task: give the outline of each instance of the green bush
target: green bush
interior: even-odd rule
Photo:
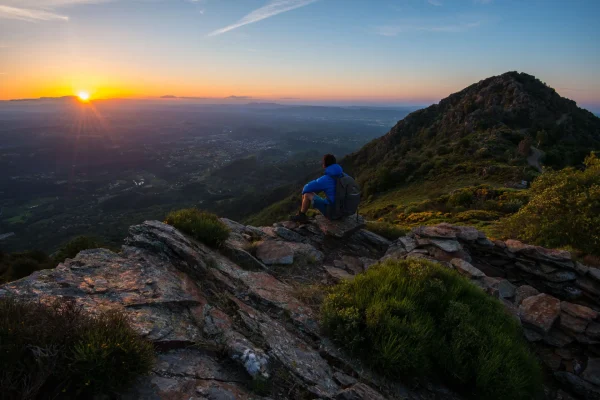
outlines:
[[[473,193],[468,189],[459,190],[452,194],[448,200],[448,206],[451,207],[466,206],[470,205],[473,201]]]
[[[113,395],[131,385],[137,377],[150,371],[153,363],[154,351],[152,344],[138,336],[129,326],[126,319],[121,313],[105,312],[95,316],[86,315],[73,302],[63,301],[47,305],[2,297],[0,301],[0,366],[0,382],[3,398],[91,398],[95,395]]]
[[[390,240],[395,240],[402,236],[406,235],[410,229],[401,226],[383,222],[367,222],[367,230],[368,230]]]
[[[221,245],[229,236],[229,229],[216,215],[193,208],[183,209],[169,213],[166,218],[165,223],[169,224],[198,240],[210,246],[217,247]]]
[[[0,283],[5,283],[23,278],[38,270],[51,268],[54,266],[49,258],[44,252],[38,251],[30,251],[10,253],[2,253],[0,250]]]
[[[600,255],[600,161],[593,153],[585,161],[586,169],[582,171],[572,168],[567,168],[560,171],[547,171],[534,181],[530,190],[530,201],[515,214],[504,220],[501,225],[504,235],[511,237],[516,237],[527,242],[547,247],[558,247],[569,246],[590,254]]]
[[[491,211],[479,210],[469,210],[456,214],[455,218],[459,221],[463,222],[464,221],[474,220],[485,221],[492,221],[496,220],[500,217],[499,213]]]
[[[102,247],[102,243],[98,240],[94,238],[86,236],[77,236],[65,244],[61,246],[59,250],[51,256],[55,265],[62,262],[68,258],[74,258],[80,251]]]
[[[504,310],[504,306],[452,270],[423,260],[388,260],[355,277],[354,281],[346,281],[333,288],[322,306],[322,323],[326,331],[334,340],[381,372],[391,377],[415,376],[439,379],[460,392],[479,398],[500,399],[534,399],[541,391],[541,373],[535,358],[530,354],[518,322]]]

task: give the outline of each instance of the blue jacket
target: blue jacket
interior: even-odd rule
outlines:
[[[343,171],[341,166],[337,164],[333,164],[325,168],[325,175],[306,184],[303,189],[302,194],[309,193],[317,193],[322,191],[326,193],[327,198],[331,203],[335,202],[336,181],[333,177],[340,177],[344,175]]]

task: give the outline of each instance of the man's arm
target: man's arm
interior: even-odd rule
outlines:
[[[303,189],[302,194],[309,193],[317,193],[323,191],[326,187],[326,176],[323,176],[306,184]]]

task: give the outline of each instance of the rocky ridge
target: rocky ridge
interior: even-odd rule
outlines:
[[[274,398],[373,399],[457,399],[461,397],[434,383],[424,386],[411,381],[393,382],[383,378],[343,353],[319,331],[317,312],[309,294],[303,292],[312,284],[332,284],[362,272],[378,261],[389,258],[426,258],[455,269],[491,295],[503,302],[509,312],[521,321],[526,336],[554,379],[545,388],[547,399],[600,399],[600,324],[599,317],[600,271],[575,262],[569,253],[526,245],[516,241],[491,241],[474,228],[444,224],[416,228],[408,235],[392,242],[364,229],[364,221],[353,217],[334,223],[319,217],[303,226],[287,222],[257,228],[222,219],[231,229],[230,237],[219,252],[187,237],[172,227],[156,221],[149,221],[132,227],[120,254],[103,249],[86,250],[52,270],[39,271],[26,278],[0,287],[0,296],[12,295],[47,301],[57,298],[72,299],[90,312],[108,308],[120,309],[129,316],[136,331],[153,341],[158,349],[157,362],[151,375],[143,378],[123,397],[151,399],[251,399]]]

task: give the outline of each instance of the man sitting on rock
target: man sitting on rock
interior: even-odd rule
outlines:
[[[325,174],[321,177],[306,184],[303,189],[302,194],[302,203],[300,211],[295,215],[290,217],[290,220],[296,222],[309,222],[306,213],[311,206],[320,211],[323,215],[328,216],[328,206],[335,204],[336,188],[336,178],[340,178],[344,176],[343,168],[337,162],[335,156],[331,154],[326,154],[323,158],[322,165],[325,170]],[[323,198],[316,194],[320,192],[324,192],[327,198]]]

